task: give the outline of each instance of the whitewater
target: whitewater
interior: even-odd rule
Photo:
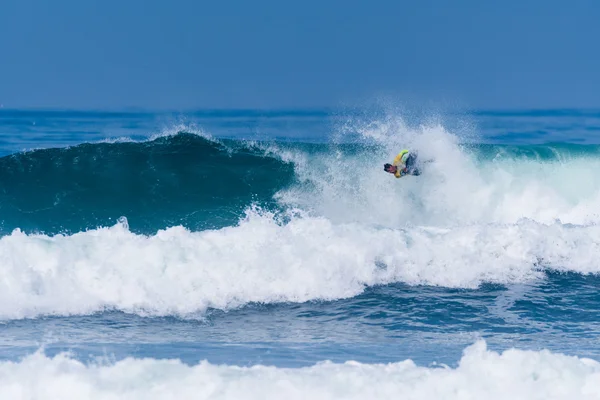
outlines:
[[[366,365],[354,362],[335,364],[327,362],[303,369],[281,369],[263,366],[245,368],[213,365],[204,362],[194,366],[187,366],[175,360],[126,359],[113,364],[97,363],[86,366],[64,354],[50,359],[39,353],[28,357],[18,364],[0,363],[0,396],[13,399],[107,399],[111,398],[132,399],[192,398],[199,399],[252,399],[305,398],[328,399],[341,398],[352,399],[401,397],[409,399],[426,399],[442,397],[448,399],[482,398],[503,399],[509,396],[518,399],[596,399],[600,397],[600,364],[593,360],[552,354],[546,351],[537,353],[511,350],[501,354],[487,350],[484,341],[467,348],[456,369],[443,365],[431,368],[419,367],[409,360],[386,365],[378,364]]]
[[[543,278],[546,270],[585,273],[600,273],[597,261],[600,256],[600,226],[571,227],[560,224],[545,225],[529,221],[511,225],[470,226],[450,229],[412,228],[408,231],[365,227],[358,224],[333,224],[325,218],[295,218],[286,224],[278,224],[272,216],[252,213],[237,226],[214,231],[191,232],[180,227],[170,228],[151,236],[134,235],[125,224],[67,236],[26,235],[18,231],[0,239],[2,266],[0,318],[16,318],[56,315],[87,314],[110,309],[133,313],[185,316],[205,311],[209,308],[227,309],[253,302],[267,303],[341,299],[357,295],[367,286],[401,282],[416,285],[472,288],[484,283],[520,283]]]
[[[599,398],[600,380],[596,345],[600,245],[600,147],[589,132],[577,138],[577,130],[546,143],[527,133],[502,135],[502,123],[515,127],[523,117],[536,122],[535,131],[551,130],[557,121],[579,127],[580,112],[469,115],[479,128],[466,133],[450,120],[409,122],[402,115],[340,116],[321,112],[199,114],[186,117],[186,121],[157,128],[158,114],[85,114],[91,134],[81,133],[80,114],[0,111],[5,142],[0,165],[0,329],[4,331],[0,369],[0,392],[3,398],[269,398],[279,397],[352,398],[402,396],[409,398],[507,398]],[[402,148],[411,148],[422,163],[423,175],[396,179],[382,170]],[[33,119],[39,132],[38,144],[24,151],[18,134]],[[59,142],[44,134],[44,129],[59,124],[65,132]],[[594,113],[583,115],[592,127],[600,118]],[[110,131],[118,125],[139,127],[131,131]],[[31,382],[31,370],[39,379]]]

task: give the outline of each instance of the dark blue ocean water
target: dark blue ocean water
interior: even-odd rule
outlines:
[[[325,360],[372,363],[400,361],[409,358],[426,365],[434,361],[455,365],[465,347],[483,337],[491,349],[543,349],[599,359],[600,213],[600,110],[552,110],[451,113],[432,116],[321,110],[255,111],[210,111],[179,113],[36,111],[0,110],[0,358],[14,361],[41,348],[50,355],[69,350],[82,361],[94,356],[176,358],[192,364],[200,360],[237,365],[307,366]],[[414,150],[425,163],[422,177],[392,178],[381,167],[405,146]]]

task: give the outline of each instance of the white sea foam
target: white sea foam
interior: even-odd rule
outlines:
[[[366,127],[362,135],[380,144],[373,150],[346,155],[342,151],[316,155],[270,146],[265,150],[295,164],[300,183],[277,194],[280,201],[303,209],[282,224],[271,214],[251,209],[239,225],[214,231],[192,232],[177,226],[150,236],[132,234],[123,224],[67,236],[28,235],[18,231],[0,239],[0,318],[7,319],[53,314],[86,314],[107,309],[154,315],[194,315],[210,308],[229,309],[253,302],[298,302],[349,298],[362,292],[366,286],[396,282],[469,288],[485,283],[514,283],[543,278],[545,269],[599,274],[600,244],[600,178],[590,170],[600,159],[572,159],[554,163],[512,159],[480,162],[459,147],[458,139],[437,125],[411,130],[398,123]],[[432,160],[421,177],[394,178],[379,167],[404,146],[419,150],[419,157]],[[392,129],[402,135],[389,135]]]
[[[45,314],[87,314],[107,308],[152,315],[186,315],[202,312],[209,308],[227,309],[253,302],[301,302],[318,299],[330,300],[355,296],[364,290],[365,286],[398,282],[456,287],[475,287],[483,282],[512,283],[542,278],[544,267],[583,273],[600,273],[600,226],[577,227],[559,224],[545,225],[530,221],[507,225],[474,225],[451,229],[430,228],[413,226],[406,229],[391,229],[355,224],[334,224],[326,218],[295,216],[286,223],[278,223],[272,214],[251,211],[238,226],[211,231],[191,232],[181,227],[168,228],[152,236],[137,235],[129,231],[125,224],[64,236],[29,235],[16,231],[0,240],[0,317],[5,319],[37,316]]]
[[[361,134],[379,145],[373,149],[355,154],[341,151],[337,151],[295,161],[299,180],[305,184],[282,190],[278,195],[279,201],[313,211],[317,215],[323,215],[335,222],[373,223],[395,228],[407,223],[450,227],[481,223],[517,223],[522,217],[549,224],[559,219],[562,223],[583,224],[600,223],[600,175],[596,173],[600,166],[600,157],[560,158],[554,161],[517,158],[513,155],[499,154],[492,160],[483,161],[459,145],[460,140],[440,126],[426,126],[410,129],[397,121],[393,123],[377,124],[364,129]],[[409,148],[418,152],[420,161],[431,161],[421,165],[424,173],[417,178],[410,176],[398,180],[383,171],[383,164],[392,160],[400,149]]]
[[[177,360],[135,359],[130,358],[114,363],[84,364],[64,354],[50,358],[40,353],[33,354],[18,362],[0,362],[0,398],[13,400],[38,399],[203,399],[385,399],[393,398],[412,399],[563,399],[600,399],[600,363],[593,360],[556,354],[546,351],[524,351],[513,349],[500,353],[487,350],[484,342],[478,342],[465,350],[457,368],[416,366],[411,360],[387,364],[364,364],[353,362],[338,364],[323,362],[310,367],[295,369],[262,366],[246,367],[215,365],[205,362],[190,367]]]

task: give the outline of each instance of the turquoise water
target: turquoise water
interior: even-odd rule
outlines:
[[[482,337],[490,349],[543,349],[597,359],[600,255],[600,177],[600,111],[560,110],[450,114],[442,118],[326,111],[219,111],[191,113],[26,111],[0,110],[0,323],[2,359],[16,361],[41,349],[51,357],[65,350],[86,363],[93,356],[174,358],[192,365],[202,360],[230,365],[310,366],[321,361],[398,362],[409,358],[424,366],[436,361],[456,366],[464,349]],[[381,168],[404,146],[415,150],[423,163],[423,176],[395,179]]]

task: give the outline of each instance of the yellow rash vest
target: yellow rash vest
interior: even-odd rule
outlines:
[[[408,157],[409,153],[409,151],[407,150],[403,150],[395,157],[392,165],[396,166],[397,168],[396,172],[394,174],[396,178],[400,178],[402,176],[401,172],[405,167],[406,169],[406,161]]]

